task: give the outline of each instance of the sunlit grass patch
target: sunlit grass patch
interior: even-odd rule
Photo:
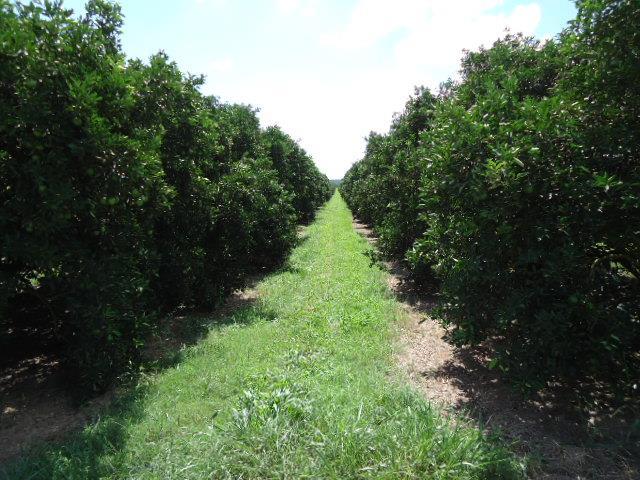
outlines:
[[[235,315],[243,321],[213,328],[207,337],[187,352],[179,364],[142,382],[138,394],[63,446],[47,446],[6,470],[10,478],[134,478],[138,479],[265,478],[391,478],[477,479],[520,478],[522,469],[502,447],[475,428],[447,419],[409,389],[388,380],[396,372],[391,359],[392,326],[399,313],[397,302],[386,292],[383,271],[369,267],[369,259],[362,254],[369,246],[353,231],[350,213],[337,193],[307,230],[308,236],[291,256],[289,267],[267,278],[258,286],[260,302]]]

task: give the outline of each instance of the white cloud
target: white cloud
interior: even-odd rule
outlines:
[[[307,0],[303,5],[300,11],[301,15],[308,18],[316,15],[319,7],[319,0]]]
[[[417,0],[400,0],[396,2],[390,2],[383,0],[360,0],[356,5],[345,28],[327,34],[321,38],[323,43],[345,49],[361,49],[373,46],[378,41],[397,30],[407,26],[412,17],[422,11],[428,3]]]
[[[224,57],[224,58],[213,60],[208,63],[207,71],[214,74],[219,73],[226,73],[230,72],[233,68],[233,61],[228,57]]]
[[[276,0],[276,6],[279,12],[285,15],[298,14],[304,17],[313,17],[317,12],[319,2],[316,0]]]
[[[488,46],[505,33],[505,29],[515,32],[521,32],[532,35],[540,21],[541,10],[538,4],[519,5],[509,14],[481,11],[476,4],[474,8],[463,9],[465,1],[456,1],[460,10],[456,10],[450,5],[443,4],[442,8],[432,8],[430,15],[417,22],[397,44],[395,49],[396,61],[402,66],[411,65],[425,66],[438,71],[451,71],[458,63],[464,49],[473,50],[483,45]]]
[[[231,61],[211,62],[208,89],[224,100],[249,103],[259,108],[262,125],[278,124],[301,144],[313,157],[319,168],[333,178],[340,178],[352,163],[363,156],[365,144],[364,137],[371,131],[386,132],[394,112],[400,111],[416,85],[423,85],[436,89],[439,83],[456,74],[463,49],[475,49],[483,44],[488,45],[504,34],[505,28],[532,34],[540,23],[541,9],[536,3],[528,3],[506,11],[501,6],[501,0],[359,0],[342,26],[323,38],[320,52],[331,52],[344,63],[317,62],[317,67],[301,68],[294,64],[285,70],[281,68],[257,72],[253,75],[219,76],[222,65],[231,66]],[[310,0],[278,0],[281,13],[300,14]],[[345,70],[344,62],[358,65]]]
[[[289,14],[296,10],[300,4],[300,0],[276,0],[276,4],[279,11],[285,14]]]
[[[397,0],[393,2],[385,0],[359,0],[355,6],[348,22],[344,28],[327,34],[322,39],[324,43],[347,49],[359,49],[370,47],[390,34],[397,31],[406,31],[409,35],[427,27],[443,27],[457,30],[458,19],[473,19],[503,4],[503,0]],[[439,23],[443,20],[447,20],[446,24]]]
[[[508,29],[513,32],[534,33],[541,19],[541,7],[535,3],[520,5],[510,11],[496,8],[503,4],[503,0],[358,0],[346,24],[341,28],[323,36],[320,40],[323,45],[332,47],[345,54],[360,55],[378,52],[385,42],[392,42],[392,56],[385,67],[379,67],[364,71],[356,78],[345,78],[342,84],[319,84],[313,104],[316,110],[310,114],[304,110],[309,103],[292,100],[290,110],[283,118],[293,116],[297,118],[290,128],[300,130],[300,135],[319,165],[332,176],[341,176],[351,162],[361,157],[364,151],[363,137],[371,130],[386,132],[394,112],[400,111],[416,85],[425,85],[435,90],[440,82],[456,75],[463,49],[474,50],[482,45],[489,46]],[[309,115],[313,117],[315,125],[307,124]],[[300,92],[302,99],[307,92]]]
[[[215,7],[222,7],[227,5],[228,1],[229,0],[195,0],[195,4],[199,6],[204,6],[211,5]]]
[[[401,109],[412,90],[413,84],[393,71],[385,69],[368,69],[346,79],[338,76],[332,79],[320,78],[311,71],[294,75],[282,72],[264,72],[258,78],[217,84],[215,75],[209,75],[208,89],[225,101],[234,101],[251,104],[260,108],[259,115],[263,126],[277,124],[301,144],[314,159],[319,168],[333,178],[341,178],[352,162],[361,157],[365,146],[364,138],[371,130],[384,131],[388,128],[393,112]]]
[[[398,0],[391,2],[384,0],[360,0],[356,5],[346,26],[339,30],[326,34],[321,39],[322,43],[346,50],[360,50],[372,47],[393,33],[400,33],[400,38],[396,50],[396,59],[403,63],[428,63],[440,66],[458,60],[463,49],[474,49],[483,44],[490,44],[507,29],[532,35],[540,21],[542,8],[536,3],[519,5],[509,14],[494,11],[495,8],[503,4],[503,0]]]

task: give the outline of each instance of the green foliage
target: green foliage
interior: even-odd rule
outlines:
[[[81,385],[101,389],[135,360],[158,315],[169,307],[210,307],[240,285],[250,272],[279,263],[294,244],[296,220],[310,218],[314,210],[330,196],[325,180],[308,156],[286,135],[281,134],[299,157],[286,164],[265,146],[273,138],[271,131],[262,131],[255,113],[250,107],[223,104],[198,92],[203,78],[183,75],[163,53],[153,56],[147,64],[137,60],[127,62],[120,49],[119,36],[122,20],[119,6],[103,0],[90,0],[85,17],[76,19],[56,1],[22,5],[0,0],[0,321],[5,332],[20,315],[41,315],[66,346],[65,358]]]
[[[281,179],[286,190],[293,194],[293,204],[298,214],[298,221],[307,223],[313,219],[315,212],[329,197],[334,190],[326,176],[317,172],[314,167],[312,160],[301,147],[297,145],[295,141],[277,127],[268,127],[263,136],[263,140],[266,151]]]
[[[385,273],[368,267],[368,260],[360,253],[370,247],[353,229],[351,214],[337,194],[306,230],[307,240],[292,252],[289,267],[267,277],[258,285],[259,297],[257,303],[239,308],[224,321],[216,321],[209,334],[195,346],[186,350],[179,365],[142,379],[137,389],[82,431],[60,444],[46,444],[0,469],[0,478],[15,479],[220,479],[310,478],[319,479],[391,479],[490,480],[523,478],[524,466],[497,440],[458,414],[444,415],[417,394],[389,379],[399,377],[391,359],[392,323],[402,313],[398,303],[386,293]]]
[[[408,101],[402,114],[395,116],[388,135],[370,134],[364,159],[357,163],[345,176],[340,187],[348,203],[361,219],[373,225],[380,238],[379,248],[385,256],[403,257],[416,238],[424,232],[426,226],[419,215],[419,190],[422,161],[416,150],[420,133],[430,129],[437,100],[427,89],[417,89],[414,96]]]
[[[406,256],[417,269],[429,265],[441,283],[441,318],[453,328],[453,338],[460,343],[474,343],[490,338],[496,340],[496,357],[491,362],[526,389],[539,388],[551,379],[607,380],[619,393],[631,394],[640,370],[640,286],[639,281],[640,171],[638,132],[640,113],[637,58],[640,53],[640,7],[633,1],[599,2],[578,2],[578,17],[557,41],[541,43],[521,36],[508,36],[488,49],[467,53],[462,61],[461,80],[443,85],[428,131],[423,131],[412,153],[420,159],[418,217],[424,227],[424,234],[405,237],[412,244]],[[376,187],[373,179],[357,173],[374,167],[367,155],[347,176],[355,177],[355,185],[342,189],[358,215],[367,203],[389,202]],[[375,228],[384,231],[383,218],[370,216]],[[365,192],[371,199],[358,198],[358,192]],[[384,220],[394,218],[384,211]]]

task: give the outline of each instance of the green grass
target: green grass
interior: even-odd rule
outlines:
[[[4,471],[9,478],[75,479],[94,478],[172,479],[265,478],[390,478],[469,479],[520,478],[522,469],[504,448],[465,422],[448,420],[395,378],[402,378],[391,360],[393,327],[400,314],[398,305],[385,288],[385,273],[370,265],[364,253],[369,245],[352,229],[350,212],[337,193],[319,214],[303,243],[293,252],[288,267],[259,283],[260,302],[242,307],[195,346],[187,350],[178,365],[145,378],[98,421],[62,445],[47,444]]]

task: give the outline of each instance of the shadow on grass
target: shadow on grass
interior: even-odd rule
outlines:
[[[498,434],[509,443],[517,454],[532,458],[535,478],[562,478],[635,479],[640,477],[640,399],[616,399],[611,394],[611,386],[594,381],[552,383],[536,394],[528,397],[518,392],[495,370],[488,368],[489,360],[494,355],[490,341],[480,346],[456,348],[440,366],[433,368],[431,361],[414,366],[429,389],[442,385],[445,399],[451,397],[450,387],[455,393],[451,407],[463,411],[478,424]],[[437,305],[437,285],[418,282],[399,261],[388,262],[378,261],[377,265],[389,273],[389,288],[395,298],[409,307],[418,324],[430,321],[429,316]],[[355,220],[354,229],[375,247],[377,239],[369,226]],[[448,355],[444,350],[427,352],[431,356]],[[448,341],[446,334],[432,345]],[[429,329],[431,333],[442,330]]]
[[[148,370],[157,371],[174,366],[182,360],[186,348],[200,342],[213,328],[231,324],[250,324],[257,318],[270,321],[276,318],[275,313],[266,309],[259,299],[257,290],[258,284],[269,278],[275,277],[286,273],[300,274],[304,271],[293,265],[288,256],[279,262],[260,267],[246,279],[243,287],[233,292],[227,297],[222,305],[212,311],[202,312],[190,311],[168,315],[161,321],[156,335],[145,347],[143,366]],[[308,239],[308,235],[302,236],[298,235],[296,247],[305,243]]]
[[[383,262],[382,268],[389,273],[389,286],[397,299],[402,302],[408,305],[414,310],[422,314],[426,315],[430,314],[437,305],[438,299],[438,286],[435,280],[431,279],[420,279],[415,277],[399,260]]]
[[[364,255],[368,257],[372,265],[374,264],[389,273],[389,287],[398,300],[408,305],[413,309],[423,314],[429,314],[437,304],[438,285],[435,279],[425,275],[424,278],[419,278],[410,272],[402,261],[396,260],[388,261],[382,258],[375,248],[378,238],[375,234],[370,226],[356,219],[353,222],[354,229],[372,245],[373,251],[365,252]]]
[[[117,456],[126,443],[127,425],[140,421],[144,416],[144,405],[147,389],[144,383],[145,375],[157,373],[180,364],[191,346],[195,345],[211,332],[230,324],[248,325],[258,319],[270,321],[276,318],[275,313],[265,308],[258,298],[257,285],[267,278],[283,274],[302,274],[302,270],[291,264],[288,255],[277,263],[267,257],[263,262],[257,261],[254,273],[246,280],[243,288],[232,293],[219,308],[207,312],[179,311],[164,317],[155,333],[145,345],[140,369],[129,374],[119,387],[89,401],[79,408],[69,393],[64,373],[57,358],[50,359],[40,354],[26,368],[21,364],[14,368],[6,385],[0,383],[0,478],[72,478],[73,474],[80,478],[95,478],[104,467],[105,457]],[[294,248],[301,246],[309,240],[308,227],[300,226]]]
[[[82,430],[68,433],[65,440],[61,442],[35,444],[27,453],[0,466],[0,479],[39,479],[68,478],[101,478],[106,472],[109,462],[107,457],[118,453],[126,444],[127,439],[126,426],[141,420],[144,415],[144,401],[148,388],[145,384],[125,389],[124,393],[119,394],[112,404],[101,412],[97,421],[90,423]]]
[[[25,449],[25,453],[7,458],[0,466],[0,479],[101,478],[110,474],[127,444],[129,427],[145,419],[145,404],[149,386],[144,373],[158,373],[182,362],[189,347],[195,345],[211,332],[232,324],[249,325],[257,320],[274,320],[276,316],[274,312],[265,308],[258,298],[256,287],[263,277],[255,276],[245,289],[234,292],[220,308],[208,313],[194,313],[167,317],[162,326],[162,334],[153,339],[144,352],[145,358],[141,371],[131,375],[117,390],[112,392],[109,399],[90,413],[62,409],[62,415],[77,416],[76,421],[66,426],[66,430],[53,436],[38,435],[48,429],[47,425],[31,425],[37,430]],[[270,274],[275,275],[289,268],[286,263],[281,269]],[[56,391],[59,396],[65,392]]]
[[[511,443],[518,454],[537,458],[539,464],[533,466],[540,474],[560,476],[559,478],[631,479],[640,476],[640,427],[638,402],[630,400],[622,401],[611,396],[609,386],[596,382],[552,383],[536,394],[525,396],[518,392],[494,370],[488,368],[488,360],[493,353],[490,346],[456,348],[453,358],[434,371],[424,371],[421,375],[452,384],[462,393],[453,406],[466,412],[479,423],[500,434]]]

